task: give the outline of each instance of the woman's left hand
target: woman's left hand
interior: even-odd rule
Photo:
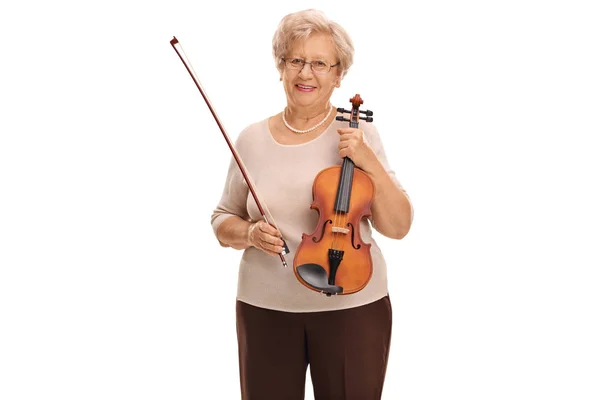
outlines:
[[[376,159],[375,155],[365,140],[363,131],[357,128],[345,128],[336,130],[340,136],[340,142],[338,147],[340,156],[341,158],[348,157],[353,161],[356,166],[366,171]]]

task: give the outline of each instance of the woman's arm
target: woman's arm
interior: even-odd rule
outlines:
[[[283,241],[280,239],[281,235],[275,228],[263,221],[252,223],[243,219],[238,216],[231,216],[222,222],[217,230],[217,237],[222,246],[227,247],[231,247],[238,250],[243,250],[254,246],[270,255],[276,256],[283,251]]]
[[[371,178],[375,187],[375,195],[371,207],[374,228],[383,235],[395,239],[402,239],[410,230],[413,212],[410,200],[403,188],[393,180],[384,165],[387,161],[383,147],[376,132],[371,136],[372,140],[367,145],[362,130],[355,128],[337,129],[340,136],[340,142],[339,149],[341,157],[348,157]]]
[[[365,171],[373,181],[375,188],[375,195],[371,207],[373,222],[379,232],[390,238],[397,239],[401,239],[409,232],[412,222],[412,209],[410,201],[404,190],[403,190],[393,181],[379,161],[375,159],[368,167]]]
[[[222,222],[218,227],[216,235],[219,242],[223,247],[231,247],[238,250],[243,250],[251,246],[248,239],[248,233],[251,223],[243,219],[236,215],[233,215]]]

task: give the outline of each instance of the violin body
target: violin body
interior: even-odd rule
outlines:
[[[316,177],[313,184],[313,202],[310,207],[319,213],[319,220],[314,231],[310,234],[304,233],[294,259],[294,267],[313,263],[322,266],[327,276],[331,276],[331,268],[329,260],[329,246],[344,251],[344,256],[337,269],[334,280],[328,284],[343,287],[343,292],[335,294],[349,294],[354,293],[364,288],[372,276],[372,262],[370,254],[371,245],[363,242],[360,236],[360,222],[362,218],[371,216],[370,207],[374,192],[373,182],[362,170],[354,170],[351,201],[353,206],[349,213],[342,219],[333,212],[335,204],[337,185],[342,169],[341,165],[324,169]],[[334,232],[333,228],[336,224],[336,219],[341,227],[349,230],[349,233]],[[300,282],[309,288],[315,290],[312,286],[305,282],[299,274],[298,269],[294,268],[295,273]]]
[[[371,245],[363,242],[360,233],[360,223],[362,219],[371,216],[371,204],[375,193],[374,184],[365,172],[355,167],[353,162],[347,156],[340,166],[333,166],[321,170],[314,179],[312,191],[313,201],[310,207],[319,213],[319,220],[313,232],[309,234],[303,233],[301,242],[296,252],[293,264],[294,273],[299,281],[309,289],[323,293],[328,296],[354,293],[364,288],[371,279],[373,269],[370,249]],[[357,94],[353,100],[355,119],[358,119],[358,104],[363,102]],[[358,127],[357,122],[352,120],[350,127]],[[337,120],[349,121],[340,117]]]

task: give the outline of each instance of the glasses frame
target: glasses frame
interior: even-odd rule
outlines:
[[[315,71],[313,67],[313,63],[317,61],[322,61],[324,60],[320,60],[306,61],[298,57],[282,57],[281,59],[283,62],[285,67],[291,70],[293,70],[302,71],[307,63],[308,64],[310,65],[311,72],[318,75],[324,75],[329,73],[333,67],[339,66],[340,64],[339,62],[335,64],[331,65],[330,65],[328,70],[323,72]],[[298,69],[291,67],[288,66],[287,60],[293,60],[296,59],[301,60],[303,64],[302,67],[298,68]]]

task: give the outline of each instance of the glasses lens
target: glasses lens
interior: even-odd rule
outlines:
[[[313,61],[312,64],[313,71],[320,73],[327,72],[329,69],[329,65],[327,62],[319,60],[320,61]]]
[[[300,69],[304,66],[304,62],[302,59],[294,58],[292,59],[286,59],[286,64],[289,68],[296,69]]]

